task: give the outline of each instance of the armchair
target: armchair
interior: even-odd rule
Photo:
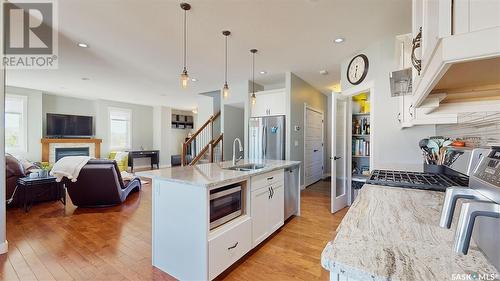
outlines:
[[[107,207],[120,204],[124,201],[132,191],[139,191],[141,188],[141,180],[137,177],[125,184],[122,178],[116,161],[112,160],[90,160],[81,170],[76,182],[65,179],[65,184],[69,195],[74,205],[81,207]]]

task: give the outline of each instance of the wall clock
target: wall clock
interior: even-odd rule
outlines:
[[[347,78],[350,83],[354,85],[357,85],[361,83],[365,78],[367,74],[369,67],[369,62],[367,56],[363,54],[362,54],[355,56],[350,62],[347,69]]]

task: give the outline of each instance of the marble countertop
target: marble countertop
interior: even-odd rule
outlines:
[[[227,182],[232,182],[240,180],[244,180],[251,176],[269,172],[274,170],[286,168],[300,164],[300,161],[275,160],[255,161],[251,161],[245,159],[238,161],[237,165],[241,165],[253,163],[266,165],[261,169],[250,171],[237,171],[225,169],[232,166],[232,162],[228,161],[219,163],[211,163],[180,167],[166,168],[135,173],[138,176],[162,180],[187,184],[209,187],[217,186]]]
[[[322,266],[327,270],[344,272],[351,278],[355,280],[453,280],[453,274],[497,274],[495,278],[500,278],[497,271],[486,259],[484,255],[472,240],[468,255],[457,254],[452,249],[457,219],[455,214],[452,229],[443,229],[438,226],[444,194],[439,192],[406,189],[365,184],[355,201],[338,227],[335,239],[327,244],[321,255]]]

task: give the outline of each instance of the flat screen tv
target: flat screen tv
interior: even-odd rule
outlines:
[[[93,136],[93,117],[89,116],[81,116],[73,115],[57,114],[47,113],[46,122],[47,137],[68,138],[72,137],[77,138],[89,138]]]

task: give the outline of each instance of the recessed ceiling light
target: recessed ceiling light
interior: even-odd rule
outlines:
[[[321,70],[318,72],[322,75],[327,75],[330,73],[326,70]]]
[[[191,78],[192,83],[193,82],[197,82],[199,80],[196,78]]]
[[[88,48],[89,47],[88,44],[84,43],[78,43],[77,45],[82,48]]]
[[[264,75],[267,74],[267,71],[260,71],[260,74]]]
[[[87,81],[91,79],[87,77],[83,77],[82,76],[81,80]]]
[[[341,43],[345,41],[345,39],[343,38],[337,38],[333,41],[336,43]]]

